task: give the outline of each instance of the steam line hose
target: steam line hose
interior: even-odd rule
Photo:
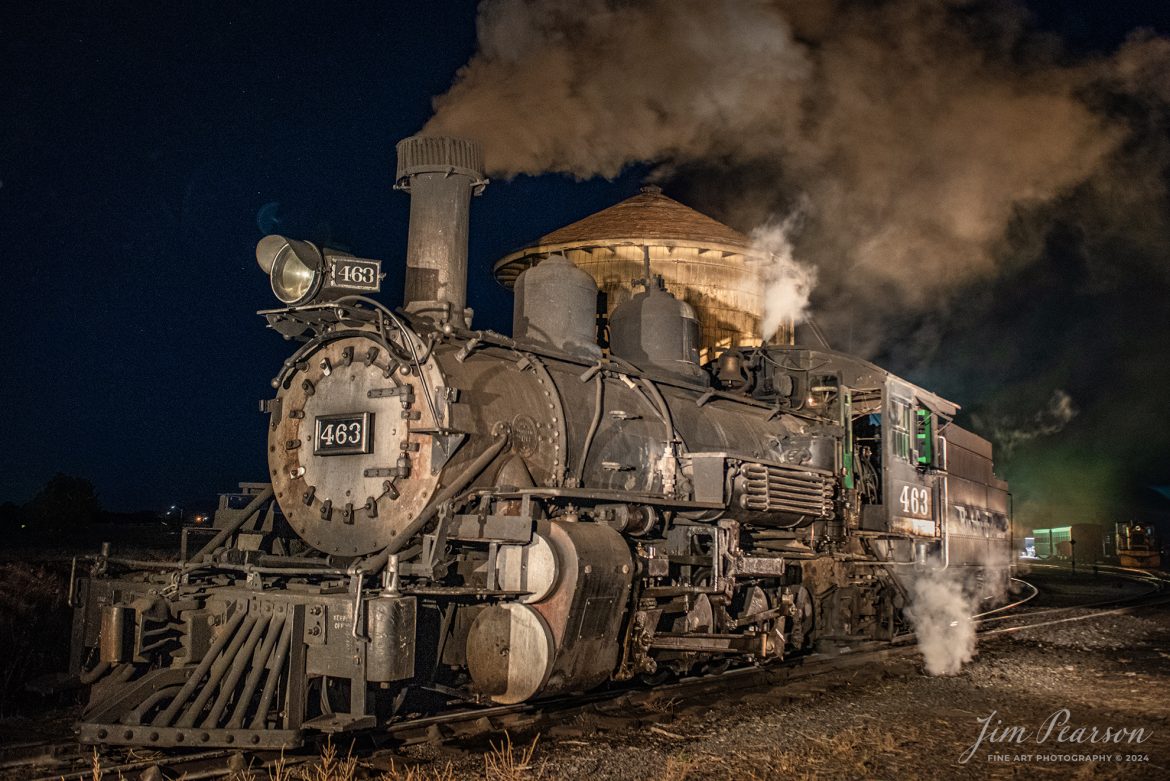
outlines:
[[[441,425],[423,367],[423,362],[430,356],[431,350],[429,348],[424,358],[420,360],[414,341],[411,337],[409,331],[398,316],[391,310],[376,300],[359,295],[341,297],[337,302],[356,302],[365,303],[391,319],[401,332],[404,343],[409,350],[411,359],[423,390],[423,394],[435,427],[440,429]],[[379,333],[389,350],[389,340],[384,337],[380,326]]]
[[[604,373],[598,370],[595,375],[595,389],[594,414],[583,444],[582,452],[577,464],[574,477],[577,486],[581,486],[585,465],[594,438],[601,422],[603,410]]]
[[[451,483],[434,497],[405,528],[395,534],[391,542],[381,551],[357,562],[350,569],[351,574],[375,574],[383,568],[391,556],[399,552],[408,541],[412,538],[437,514],[441,507],[455,497],[481,473],[503,450],[510,440],[506,433],[500,433],[491,445],[471,462]]]

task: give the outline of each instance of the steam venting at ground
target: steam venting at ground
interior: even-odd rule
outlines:
[[[1036,410],[1058,386],[1076,400],[1081,414],[1060,434],[1007,440],[1028,479],[1054,474],[1087,486],[1108,458],[1130,459],[1136,470],[1170,469],[1170,459],[1086,446],[1101,431],[1120,433],[1150,410],[1140,390],[1170,372],[1169,348],[1148,337],[1170,328],[1166,306],[1135,312],[1133,302],[1170,294],[1164,247],[1170,245],[1166,184],[1170,156],[1170,41],[1137,30],[1107,55],[1070,54],[1051,36],[1036,33],[1020,6],[987,0],[841,0],[816,3],[788,0],[485,0],[479,7],[477,51],[436,106],[423,132],[470,136],[483,142],[490,173],[497,178],[556,172],[582,178],[614,176],[632,163],[646,164],[672,195],[749,233],[781,259],[768,289],[768,325],[810,306],[834,346],[870,357],[990,415]],[[1113,505],[1098,494],[1077,499],[1078,515]],[[1170,433],[1155,442],[1146,435],[1150,455],[1170,452]],[[1093,376],[1069,376],[1068,366],[1093,365]],[[801,223],[776,230],[796,210]],[[1098,378],[1112,374],[1119,382],[1112,388]],[[1113,328],[1108,340],[1094,329]]]
[[[919,649],[922,653],[926,670],[931,675],[956,675],[962,666],[973,658],[976,642],[972,601],[954,570],[935,569],[926,572],[913,579],[909,588],[911,600],[906,615],[914,629]]]
[[[977,562],[982,571],[978,578],[969,566],[944,566],[942,561],[933,559],[922,569],[909,576],[908,596],[910,600],[904,614],[913,628],[927,673],[934,676],[954,675],[960,672],[962,665],[973,660],[976,646],[976,617],[995,606],[1004,604],[1009,596],[1008,581],[1010,555],[1001,550],[989,553]]]

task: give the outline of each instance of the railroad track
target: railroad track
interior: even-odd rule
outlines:
[[[1062,607],[1031,609],[1017,613],[999,613],[995,611],[973,617],[978,620],[979,636],[984,637],[1007,634],[1054,625],[1129,613],[1136,610],[1170,602],[1170,574],[1108,565],[1099,565],[1097,569],[1101,575],[1128,580],[1147,587],[1145,592]],[[1061,565],[1035,564],[1031,567],[1048,571],[1070,571]],[[1022,622],[1016,625],[989,628],[990,623],[1013,622]],[[1033,598],[1036,594],[1009,607],[1021,606]]]
[[[861,644],[839,654],[807,654],[768,666],[739,668],[716,674],[694,676],[651,688],[627,687],[515,705],[464,708],[402,721],[374,732],[345,736],[354,740],[353,753],[371,761],[384,760],[402,748],[423,743],[457,743],[507,731],[514,733],[550,732],[556,738],[572,734],[571,722],[583,720],[607,729],[647,726],[670,719],[672,707],[705,701],[714,693],[724,697],[749,690],[778,688],[780,696],[800,698],[823,690],[808,686],[819,676],[853,670],[918,651],[909,632],[888,643]],[[280,763],[285,768],[317,759],[319,743],[287,756],[275,751],[249,752],[246,757],[235,749],[210,750],[187,754],[130,751],[101,758],[105,778],[148,781],[218,779],[249,770],[259,779],[267,778],[266,772]],[[973,616],[981,638],[1129,612],[1170,601],[1170,576],[1131,568],[1099,567],[1100,574],[1140,583],[1147,587],[1143,592],[1066,607],[1033,609],[1027,607],[1040,591],[1033,584],[1017,579],[1028,596],[1004,606]],[[94,778],[92,749],[66,741],[43,740],[0,750],[0,779],[19,778],[34,781],[77,781]],[[1034,564],[1037,568],[1060,569],[1054,566]]]

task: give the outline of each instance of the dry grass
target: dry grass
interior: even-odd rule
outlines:
[[[360,774],[360,762],[348,752],[344,757],[340,755],[331,739],[324,744],[316,761],[309,763],[290,761],[282,754],[263,776],[252,770],[246,770],[232,775],[229,781],[356,781],[368,777]]]
[[[455,772],[450,762],[441,767],[408,766],[401,769],[392,761],[389,769],[377,777],[377,781],[458,781],[459,777]]]
[[[355,781],[358,765],[357,759],[348,754],[345,758],[339,757],[336,748],[330,739],[322,749],[319,760],[312,765],[302,769],[302,781]]]
[[[373,770],[348,753],[342,756],[331,741],[327,741],[315,761],[303,763],[280,756],[271,767],[261,771],[247,769],[236,772],[229,776],[229,781],[459,781],[467,776],[457,773],[450,761],[442,766],[399,766],[392,761],[390,767],[384,771]],[[500,744],[491,743],[491,750],[484,754],[484,778],[490,781],[521,781],[529,777],[539,735],[527,746],[514,746],[510,736],[506,732]],[[95,750],[92,759],[90,781],[126,781],[120,772],[115,780],[103,767],[101,755]]]
[[[681,699],[675,697],[665,698],[658,698],[656,697],[643,704],[644,708],[651,712],[671,715],[675,714],[678,708],[682,703]]]
[[[491,750],[483,755],[484,763],[484,777],[490,781],[518,781],[531,769],[533,757],[539,736],[534,737],[532,743],[525,748],[514,748],[510,735],[505,731],[504,736],[499,745],[491,743]]]
[[[885,728],[866,725],[844,729],[834,735],[815,740],[791,730],[796,736],[804,739],[817,748],[811,752],[806,745],[794,745],[791,749],[780,750],[759,768],[748,773],[745,778],[755,781],[765,781],[777,778],[808,779],[829,778],[872,778],[884,757],[902,750],[892,733]],[[903,728],[903,733],[913,732]]]
[[[685,754],[676,754],[668,757],[656,777],[656,781],[684,781],[693,772],[700,767],[700,758]]]
[[[67,666],[70,631],[70,616],[67,606],[67,579],[59,570],[45,566],[22,562],[0,562],[0,636],[4,643],[4,651],[0,655],[0,716],[9,716],[26,697],[23,693],[23,686],[34,676],[64,671]]]
[[[95,747],[92,754],[90,772],[90,777],[91,781],[115,781],[113,777],[103,770],[101,756]],[[117,781],[126,781],[124,776],[120,771],[117,775]]]

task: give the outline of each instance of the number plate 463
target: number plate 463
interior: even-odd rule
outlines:
[[[380,261],[346,257],[330,256],[330,275],[329,282],[332,287],[362,291],[370,291],[377,292],[380,288],[381,275],[380,268]]]
[[[903,483],[899,485],[897,498],[899,515],[928,519],[933,517],[931,503],[931,490],[926,487]]]
[[[370,453],[372,449],[372,413],[359,413],[319,416],[315,418],[314,454],[319,455],[342,455]]]

